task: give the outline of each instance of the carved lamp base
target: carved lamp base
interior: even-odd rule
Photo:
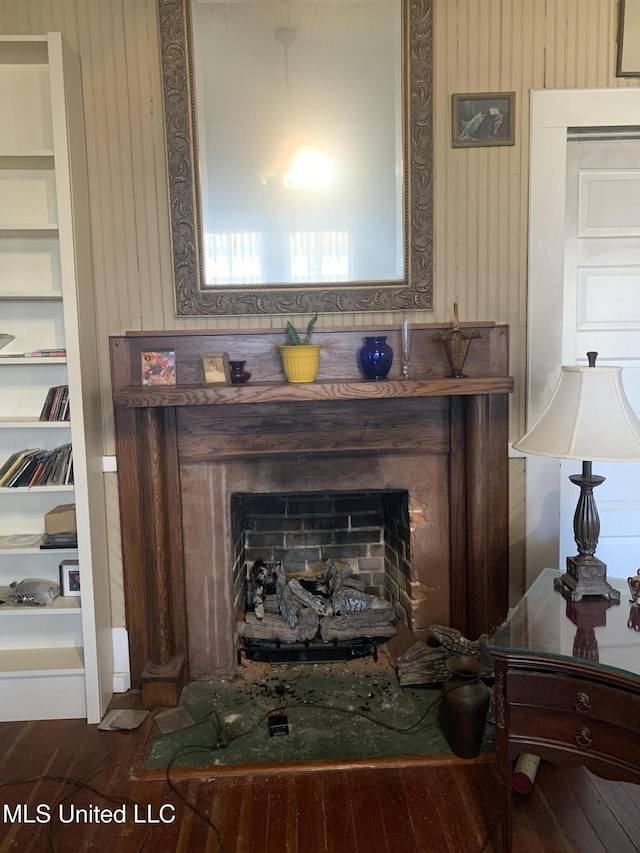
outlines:
[[[559,591],[568,593],[573,601],[580,601],[583,596],[605,596],[609,598],[611,603],[620,604],[620,592],[612,587],[606,580],[606,564],[594,556],[577,555],[579,556],[566,559],[567,572],[554,580],[554,588]]]

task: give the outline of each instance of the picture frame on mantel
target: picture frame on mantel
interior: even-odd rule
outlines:
[[[472,147],[507,146],[515,145],[515,92],[503,92],[501,93],[469,93],[452,95],[452,148]]]
[[[204,385],[209,386],[223,386],[231,383],[229,357],[227,352],[206,352],[199,355],[202,371],[202,380]]]
[[[640,0],[619,0],[616,77],[640,77]]]

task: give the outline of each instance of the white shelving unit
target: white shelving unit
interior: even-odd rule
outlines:
[[[97,401],[98,377],[80,76],[78,61],[57,32],[40,37],[0,37],[0,230],[0,332],[16,336],[0,353],[0,465],[13,453],[28,447],[49,449],[72,443],[75,486],[0,487],[0,587],[30,577],[59,581],[59,564],[62,559],[79,559],[81,598],[59,598],[46,607],[0,604],[0,720],[83,718],[98,723],[111,696],[113,683],[104,497],[101,467],[101,427]],[[39,549],[46,512],[61,503],[76,503],[78,546],[75,550]],[[68,384],[71,422],[39,422],[39,416],[49,387]],[[66,347],[67,358],[24,358],[23,352]]]

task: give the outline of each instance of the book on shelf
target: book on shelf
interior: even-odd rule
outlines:
[[[3,480],[19,457],[22,451],[18,451],[11,454],[5,462],[0,467],[0,487],[2,484]]]
[[[28,482],[23,485],[30,487],[36,485],[41,476],[48,459],[48,453],[44,453],[42,457],[39,457],[34,468],[30,478]]]
[[[42,485],[66,485],[67,470],[68,466],[72,464],[72,449],[70,444],[63,446],[56,451],[56,456],[54,464],[47,483]]]
[[[44,450],[39,450],[28,456],[21,468],[7,485],[16,488],[26,487],[30,485],[36,471],[48,455],[48,451]]]
[[[0,471],[0,487],[14,488],[40,486],[49,486],[70,485],[74,483],[73,472],[73,457],[71,444],[64,444],[52,450],[45,450],[41,448],[24,450],[12,455]]]
[[[52,457],[52,462],[51,467],[41,476],[36,485],[66,485],[65,478],[68,464],[72,464],[72,449],[71,444],[65,444],[51,451]],[[43,479],[46,472],[46,480]]]
[[[41,349],[22,353],[22,358],[37,358],[60,357],[66,357],[67,353],[65,348],[50,348],[48,349]]]
[[[68,385],[62,385],[49,388],[39,418],[40,421],[68,421],[70,418]]]
[[[0,480],[0,486],[5,487],[17,487],[18,482],[22,476],[29,468],[33,459],[43,452],[40,447],[35,449],[26,449],[21,452],[16,460],[9,470]]]
[[[39,546],[40,549],[73,548],[77,548],[77,531],[72,532],[63,532],[52,534],[45,534]]]
[[[49,388],[44,402],[41,411],[39,418],[40,421],[48,421],[51,408],[56,389],[56,386],[54,386]]]

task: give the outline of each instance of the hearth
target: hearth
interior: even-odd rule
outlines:
[[[506,614],[508,583],[507,510],[507,396],[514,384],[507,374],[507,328],[485,323],[464,379],[453,378],[433,334],[448,326],[415,326],[412,339],[412,375],[417,379],[363,382],[355,360],[366,329],[320,330],[315,337],[323,346],[320,370],[315,384],[300,387],[283,382],[275,345],[282,341],[280,332],[181,332],[133,333],[111,339],[111,345],[125,589],[133,685],[142,685],[146,708],[176,703],[184,679],[232,676],[237,667],[236,615],[240,599],[232,567],[236,561],[231,507],[233,499],[264,495],[333,496],[333,492],[406,493],[411,536],[404,577],[399,570],[389,600],[416,636],[433,624],[450,624],[471,639],[499,624]],[[246,358],[253,380],[243,385],[204,387],[199,383],[199,352],[224,351]],[[140,386],[141,351],[173,348],[176,358],[177,386]],[[395,348],[400,345],[398,328],[377,327]]]

